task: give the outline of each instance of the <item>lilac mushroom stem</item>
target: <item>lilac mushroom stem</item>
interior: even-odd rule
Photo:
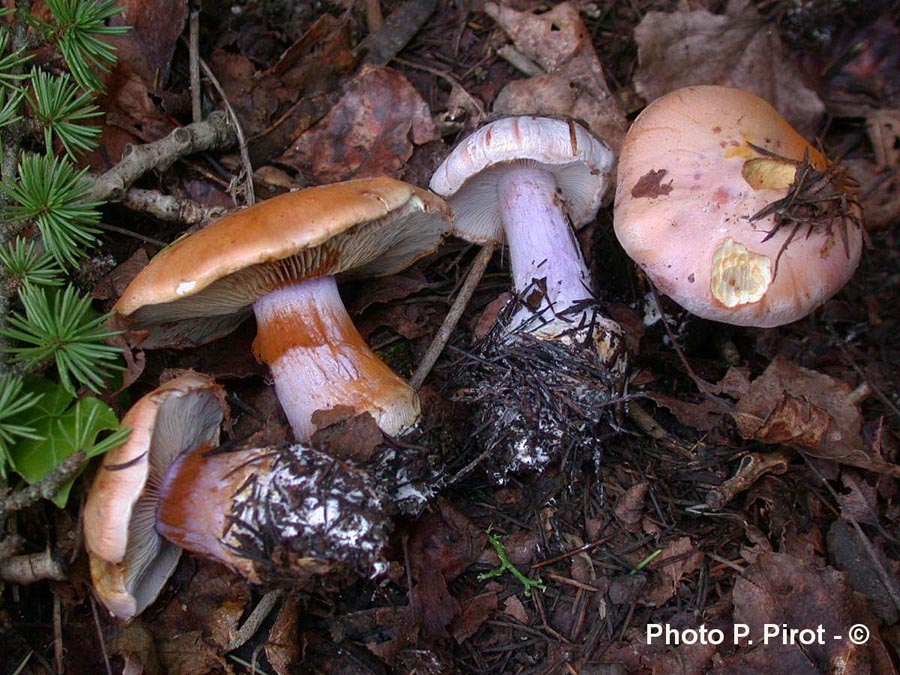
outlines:
[[[589,271],[584,261],[559,194],[556,181],[551,173],[542,169],[525,167],[509,170],[498,182],[500,216],[505,229],[515,290],[521,294],[531,287],[535,279],[545,279],[546,294],[536,312],[548,310],[543,317],[548,320],[584,300],[593,298]],[[524,307],[517,314],[510,328],[514,329],[530,318],[533,310]],[[576,316],[571,319],[578,324]]]

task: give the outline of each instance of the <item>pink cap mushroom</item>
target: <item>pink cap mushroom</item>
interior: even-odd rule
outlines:
[[[223,389],[208,377],[191,371],[165,383],[138,401],[122,418],[122,426],[132,430],[126,443],[105,455],[89,493],[84,512],[84,533],[95,590],[103,603],[116,617],[131,619],[153,602],[176,567],[182,549],[164,540],[154,529],[159,487],[170,464],[185,449],[197,448],[208,449],[218,444],[219,430],[225,414]]]
[[[771,105],[759,97],[739,89],[717,86],[696,86],[676,90],[654,101],[640,114],[627,134],[620,156],[615,207],[615,233],[624,248],[660,290],[697,316],[732,324],[766,327],[781,325],[804,317],[837,292],[851,277],[859,262],[863,240],[860,211],[845,174],[796,132]]]

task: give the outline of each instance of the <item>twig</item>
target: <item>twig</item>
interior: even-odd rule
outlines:
[[[97,609],[96,603],[93,597],[90,597],[91,607],[102,655],[103,657],[107,675],[112,675],[112,671],[105,643]]]
[[[381,9],[380,0],[365,0],[365,4],[367,27],[369,33],[373,33],[379,30],[383,23],[383,17]]]
[[[528,77],[544,75],[545,71],[540,66],[517,49],[511,45],[505,45],[497,50],[497,54],[507,61],[512,66]]]
[[[164,195],[157,191],[132,188],[127,191],[121,201],[122,205],[134,211],[146,213],[161,221],[179,223],[190,225],[201,223],[220,217],[227,211],[221,207],[207,207],[191,199]]]
[[[255,203],[255,192],[253,182],[253,170],[247,147],[247,143],[239,120],[229,101],[223,88],[214,74],[205,61],[201,57],[200,65],[204,73],[222,98],[223,104],[231,121],[231,125],[238,139],[240,156],[243,170],[245,174],[244,199],[246,205],[251,205]]]
[[[713,393],[714,386],[696,374],[686,357],[669,325],[656,288],[652,283],[650,284],[657,311],[660,317],[666,332],[686,372],[701,392],[724,409],[730,410],[733,408],[727,402]]]
[[[241,625],[236,634],[225,648],[224,652],[229,652],[239,648],[252,638],[274,608],[278,600],[283,594],[283,590],[272,590],[262,597],[245,622]]]
[[[0,579],[7,582],[25,585],[45,580],[63,581],[67,578],[65,569],[62,564],[55,560],[48,550],[40,553],[28,554],[12,557],[0,563]]]
[[[64,665],[64,655],[62,631],[61,601],[59,595],[53,592],[53,624],[54,634],[53,647],[56,669],[56,673],[61,674],[65,672]]]
[[[86,455],[82,450],[69,456],[56,466],[52,472],[36,483],[30,485],[0,499],[0,523],[8,513],[20,510],[41,499],[48,499],[53,497],[64,483],[73,477],[79,471],[82,464],[86,459]]]
[[[369,34],[356,48],[355,53],[365,53],[363,61],[375,65],[387,65],[419,31],[434,11],[437,5],[437,0],[405,0],[393,10],[378,30]]]
[[[192,121],[196,123],[202,121],[201,84],[200,80],[199,51],[199,21],[200,7],[192,2],[189,17],[189,61],[191,96],[192,110]]]
[[[169,245],[166,242],[122,228],[98,221],[95,226],[100,230],[112,232],[126,236],[160,248],[164,248]]]
[[[164,138],[154,142],[138,146],[129,145],[125,148],[122,159],[118,164],[95,180],[89,196],[89,201],[117,201],[124,198],[128,189],[141,177],[150,171],[167,169],[178,159],[187,155],[206,151],[223,149],[233,145],[235,138],[235,130],[229,123],[226,114],[216,110],[206,120],[176,129]]]
[[[490,242],[484,245],[473,261],[469,272],[441,326],[410,381],[412,387],[418,389],[430,372],[447,343],[453,331],[465,310],[480,281],[496,247],[495,243]]]

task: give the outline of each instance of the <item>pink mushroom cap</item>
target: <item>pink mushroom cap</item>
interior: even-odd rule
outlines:
[[[764,242],[777,223],[773,214],[751,221],[750,217],[772,203],[787,196],[804,156],[816,171],[826,171],[830,162],[798,133],[765,100],[740,89],[717,86],[696,86],[677,90],[651,103],[638,117],[626,136],[619,161],[614,223],[617,236],[628,255],[639,264],[659,290],[698,316],[731,324],[766,327],[782,325],[803,318],[840,290],[853,274],[860,260],[863,238],[858,207],[852,198],[847,203],[852,217],[840,222],[805,225],[792,234],[793,226],[786,223]],[[841,188],[829,185],[822,194],[837,193]],[[763,154],[751,146],[762,148],[784,159]],[[846,247],[842,236],[846,227]]]

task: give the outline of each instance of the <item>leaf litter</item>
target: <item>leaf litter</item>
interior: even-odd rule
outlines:
[[[263,644],[273,672],[451,672],[582,671],[608,666],[629,671],[750,672],[853,666],[859,672],[894,672],[887,651],[896,641],[896,606],[886,598],[898,564],[895,383],[900,380],[897,317],[896,232],[880,229],[869,259],[841,298],[807,321],[779,329],[722,331],[716,340],[697,338],[718,330],[668,307],[686,358],[714,384],[709,390],[724,406],[697,390],[656,324],[632,332],[633,391],[664,431],[650,435],[630,416],[604,418],[600,464],[563,455],[536,474],[512,474],[499,488],[461,447],[477,430],[463,384],[452,379],[473,348],[472,327],[488,333],[507,289],[505,261],[498,255],[444,357],[423,390],[424,407],[442,409],[430,436],[408,447],[377,439],[365,420],[332,416],[319,446],[364,463],[389,449],[402,459],[381,467],[384,482],[396,481],[398,467],[415,467],[423,486],[439,473],[456,478],[429,505],[396,517],[386,553],[387,571],[379,581],[315,578],[286,599],[276,618],[235,656],[248,664]],[[866,81],[868,104],[857,136],[842,127],[825,131],[831,149],[850,138],[848,166],[865,170],[859,198],[865,208],[870,184],[890,185],[896,100],[884,45],[896,29],[896,16],[848,28],[847,34],[872,38],[847,68],[799,72],[781,59],[798,43],[783,44],[771,13],[748,3],[683,3],[674,14],[664,2],[559,4],[543,12],[525,3],[482,10],[443,3],[388,67],[367,65],[355,48],[366,32],[357,15],[297,15],[279,26],[247,6],[239,18],[204,11],[202,49],[247,131],[256,168],[279,177],[275,190],[359,172],[428,172],[456,140],[439,140],[431,120],[465,100],[464,116],[476,119],[479,107],[499,112],[549,112],[583,117],[612,142],[625,126],[622,110],[637,112],[635,92],[649,99],[692,78],[754,87],[807,131],[821,131],[822,104],[811,90],[847,93]],[[247,672],[222,651],[251,607],[252,590],[221,567],[185,556],[167,595],[129,628],[99,617],[114,663],[141,672]],[[184,116],[186,56],[174,45],[176,26],[122,49],[121,69],[110,82],[104,166],[117,161],[124,143],[154,139]],[[354,289],[367,337],[389,337],[413,358],[424,351],[455,289],[455,256],[437,254],[405,282]],[[656,621],[686,627],[778,623],[840,631],[863,622],[874,636],[864,647],[835,642],[816,649],[647,645],[645,626]],[[222,343],[203,357],[208,369],[222,375],[242,406],[236,409],[234,438],[286,439],[285,422],[257,365]],[[601,295],[640,317],[643,280],[609,239],[604,211],[584,239],[597,243]],[[192,158],[144,186],[206,196],[224,180],[208,158]],[[50,625],[52,591],[43,585],[23,590],[33,622],[11,622],[13,637],[47,645]],[[96,634],[82,594],[66,594],[66,665],[78,673],[79,657],[68,636]],[[513,575],[476,580],[498,562],[486,538],[497,531],[513,565],[548,587],[527,597]],[[138,388],[148,386],[169,364],[190,365],[192,354],[138,353],[147,360],[128,369]],[[543,71],[525,79],[495,52],[507,39]],[[123,279],[142,263],[135,244],[108,237]],[[20,518],[20,532],[43,548],[49,532],[42,514],[29,512]],[[356,146],[319,157],[315,149],[348,140],[341,123],[354,126]],[[137,225],[154,238],[171,241],[181,230],[151,222]],[[732,340],[742,367],[731,369],[713,345]],[[880,198],[879,223],[896,223],[898,202]],[[113,275],[95,291],[112,302],[122,281]],[[816,52],[817,60],[854,40],[844,36]],[[153,0],[141,12],[163,11],[166,3]],[[855,399],[865,382],[881,388]],[[395,102],[407,118],[384,114]],[[206,103],[221,104],[215,92],[205,90]],[[711,505],[711,492],[728,496]]]

